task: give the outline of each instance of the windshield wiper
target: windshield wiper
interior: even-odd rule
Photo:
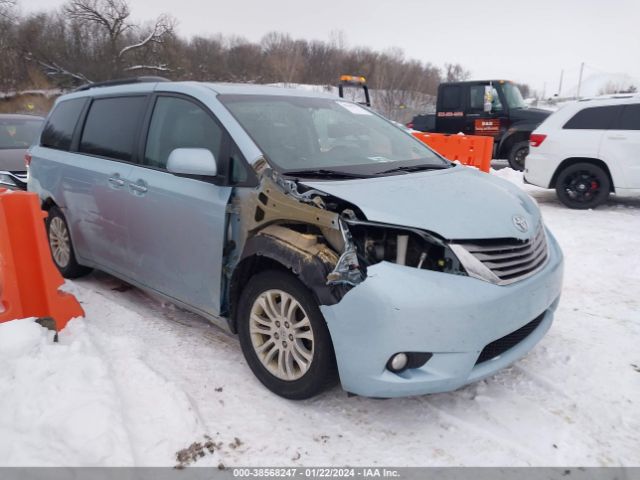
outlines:
[[[404,172],[408,173],[421,171],[428,170],[434,170],[450,168],[450,165],[414,165],[412,166],[403,166],[397,167],[387,170],[382,171],[375,173],[378,175],[382,174],[386,174],[398,172]]]
[[[311,169],[307,170],[288,170],[282,173],[287,176],[307,177],[330,178],[339,178],[343,179],[362,178],[366,178],[370,177],[370,175],[345,172],[327,169]]]

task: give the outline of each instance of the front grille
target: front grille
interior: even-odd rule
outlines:
[[[544,229],[541,224],[533,238],[522,241],[517,239],[483,240],[478,240],[471,242],[464,242],[460,244],[496,276],[502,284],[512,283],[531,275],[543,267],[548,257],[548,249]]]
[[[485,346],[476,362],[476,365],[494,358],[500,355],[515,346],[529,336],[539,325],[542,321],[545,315],[544,311],[543,313],[530,322],[519,329],[503,337],[496,340]]]

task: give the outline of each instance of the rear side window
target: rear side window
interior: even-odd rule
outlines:
[[[610,129],[614,121],[618,116],[621,110],[622,106],[605,106],[599,107],[585,108],[577,113],[564,125],[563,129],[588,129],[605,130]]]
[[[640,104],[635,104],[631,105],[625,105],[620,115],[615,123],[612,129],[619,130],[640,130]]]
[[[132,161],[136,135],[144,112],[146,97],[142,96],[130,96],[126,97],[95,99],[91,105],[81,138],[79,150],[84,153],[126,161]]]
[[[49,117],[46,124],[41,137],[41,146],[62,150],[69,150],[75,128],[82,110],[86,101],[85,97],[77,99],[67,100],[58,103]]]
[[[442,109],[446,110],[450,110],[461,109],[462,104],[461,97],[462,92],[461,87],[457,86],[447,86],[443,87],[442,96]]]

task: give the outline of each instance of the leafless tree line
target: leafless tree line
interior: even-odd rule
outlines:
[[[273,32],[264,36],[260,42],[251,42],[243,38],[217,35],[183,38],[175,32],[176,20],[167,14],[142,24],[132,22],[130,8],[126,0],[71,0],[60,9],[24,15],[19,12],[19,0],[0,0],[0,50],[3,54],[0,63],[0,90],[9,91],[18,89],[51,87],[68,88],[89,82],[136,75],[161,75],[171,79],[265,83],[299,83],[329,85],[335,84],[340,75],[346,73],[366,76],[372,89],[380,90],[375,97],[386,114],[399,110],[422,108],[431,101],[440,82],[467,78],[470,74],[460,65],[447,65],[442,69],[432,64],[404,58],[402,51],[396,49],[380,52],[365,48],[346,48],[341,34],[335,34],[328,42],[295,39],[284,33]]]

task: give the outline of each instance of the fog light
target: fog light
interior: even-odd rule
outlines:
[[[392,356],[387,363],[387,369],[395,373],[399,373],[409,369],[419,368],[423,366],[433,357],[433,353],[429,352],[401,352]]]
[[[408,361],[408,356],[404,353],[397,353],[391,357],[388,363],[388,368],[394,372],[398,372],[406,368]]]

